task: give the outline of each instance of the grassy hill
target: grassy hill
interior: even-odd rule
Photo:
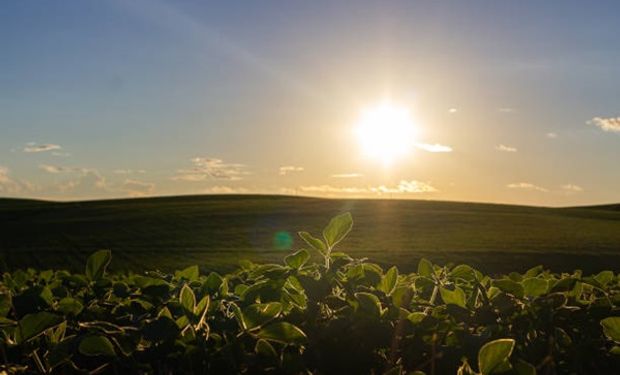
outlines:
[[[471,203],[401,200],[340,200],[274,196],[186,196],[61,203],[26,200],[0,199],[0,255],[9,269],[32,266],[81,269],[88,254],[100,248],[112,249],[114,256],[113,268],[138,270],[152,268],[167,270],[197,263],[206,269],[228,269],[244,257],[258,261],[279,261],[289,248],[297,249],[303,245],[295,234],[299,229],[317,233],[333,215],[348,210],[353,214],[355,226],[347,241],[342,244],[344,250],[356,256],[364,256],[383,264],[396,264],[404,270],[412,270],[422,256],[437,262],[466,262],[488,272],[502,272],[523,270],[539,263],[558,271],[580,268],[591,273],[604,268],[620,269],[620,211],[608,207],[550,208]]]

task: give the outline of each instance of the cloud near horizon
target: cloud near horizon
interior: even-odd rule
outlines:
[[[30,153],[34,153],[45,152],[55,150],[59,150],[63,148],[59,145],[55,144],[37,144],[33,142],[29,142],[23,149],[23,152]]]
[[[603,131],[608,132],[620,133],[620,117],[603,118],[601,117],[595,117],[588,121],[587,120],[587,124],[596,126],[603,130]]]
[[[524,182],[520,182],[518,183],[512,183],[507,185],[508,188],[513,189],[519,189],[532,191],[547,192],[548,192],[548,190],[544,188],[531,183]]]
[[[295,166],[281,166],[279,169],[279,175],[284,176],[291,173],[299,172],[303,172],[304,170],[304,168],[303,167]]]
[[[333,174],[329,177],[334,178],[340,178],[344,179],[349,178],[358,178],[363,177],[363,174],[357,173],[342,173],[340,174]]]
[[[299,191],[306,193],[332,194],[365,195],[403,194],[409,194],[432,193],[439,191],[428,183],[414,180],[401,180],[396,186],[388,186],[384,185],[376,186],[359,187],[353,186],[338,187],[325,184],[326,185],[303,186],[299,187]]]
[[[438,144],[430,144],[420,143],[415,146],[418,148],[424,150],[428,152],[437,153],[444,153],[451,152],[453,151],[452,147],[444,145]]]
[[[516,148],[511,146],[507,146],[503,144],[499,144],[494,148],[498,151],[505,152],[509,152],[513,153],[518,151],[518,149]]]
[[[216,158],[197,157],[190,160],[192,161],[193,167],[189,169],[183,169],[177,170],[177,175],[172,178],[173,180],[195,182],[210,180],[222,180],[237,181],[241,180],[246,176],[250,174],[246,169],[245,164],[234,164],[224,163],[224,161]]]

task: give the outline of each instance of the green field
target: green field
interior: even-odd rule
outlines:
[[[556,271],[566,271],[578,268],[590,273],[605,269],[620,269],[620,211],[617,206],[578,208],[548,208],[470,203],[402,200],[346,200],[244,195],[240,196],[188,196],[63,203],[5,199],[0,200],[0,255],[6,269],[22,267],[81,269],[88,254],[98,249],[112,249],[115,259],[113,268],[117,270],[161,269],[167,271],[197,263],[204,269],[230,270],[241,258],[259,261],[280,261],[284,253],[303,246],[295,233],[299,230],[307,230],[317,235],[331,217],[340,212],[351,211],[355,224],[351,234],[341,249],[357,257],[363,256],[381,264],[396,264],[403,270],[413,270],[422,256],[439,263],[467,263],[486,272],[522,271],[540,263]]]

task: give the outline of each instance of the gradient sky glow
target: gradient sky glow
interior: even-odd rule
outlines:
[[[620,202],[620,22],[619,1],[385,1],[227,2],[143,0],[61,1],[10,0],[0,3],[0,196],[45,198],[58,200],[203,193],[275,193],[343,197],[380,197],[480,201],[554,206]],[[364,156],[353,131],[362,110],[388,99],[409,110],[416,124],[416,146],[408,156],[388,165]]]

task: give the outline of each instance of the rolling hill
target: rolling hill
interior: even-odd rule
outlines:
[[[316,234],[338,212],[351,211],[355,221],[354,229],[342,246],[342,250],[384,264],[396,264],[404,270],[413,270],[421,256],[440,263],[465,262],[488,272],[519,271],[540,263],[558,272],[579,268],[591,273],[604,268],[620,270],[620,212],[612,206],[569,208],[548,208],[492,204],[404,200],[349,200],[249,195],[208,195],[72,202],[0,199],[0,254],[5,269],[29,267],[81,269],[86,255],[98,249],[112,249],[114,256],[113,267],[118,270],[171,269],[197,263],[206,269],[228,270],[243,258],[259,261],[279,261],[289,251],[304,246],[294,233],[304,229]]]

